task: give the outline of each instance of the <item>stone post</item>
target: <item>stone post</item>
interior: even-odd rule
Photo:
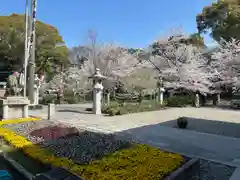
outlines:
[[[24,105],[23,110],[23,116],[24,118],[28,118],[28,105]]]
[[[55,104],[48,104],[48,120],[50,120],[55,114]]]
[[[93,86],[93,113],[97,115],[100,115],[101,113],[102,97],[103,87],[102,83],[103,79],[106,79],[106,77],[101,75],[100,73],[100,69],[96,68],[95,74],[91,77],[89,78],[92,78],[94,83]]]
[[[3,105],[3,115],[2,119],[8,119],[8,105]]]

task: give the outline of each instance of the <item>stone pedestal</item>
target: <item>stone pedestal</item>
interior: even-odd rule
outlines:
[[[27,118],[28,116],[28,111],[29,101],[27,98],[20,96],[11,96],[13,97],[8,97],[5,99],[0,99],[0,115],[2,118],[3,119],[8,119],[23,118]]]
[[[93,92],[93,113],[95,114],[99,114],[97,115],[101,114],[101,110],[102,98],[102,92],[103,88],[102,84],[97,84],[99,83],[95,84]]]

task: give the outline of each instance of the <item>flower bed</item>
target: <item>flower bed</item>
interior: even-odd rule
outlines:
[[[161,150],[146,145],[130,143],[126,141],[118,140],[112,135],[102,135],[90,132],[81,132],[78,134],[71,135],[55,139],[51,141],[45,141],[41,144],[37,145],[28,140],[24,137],[19,135],[8,129],[4,128],[0,128],[0,135],[8,142],[13,146],[20,149],[28,156],[44,164],[48,164],[55,167],[61,167],[81,176],[87,180],[93,179],[104,180],[113,179],[117,180],[124,179],[144,179],[148,180],[161,179],[165,177],[184,163],[184,158],[179,155],[161,151]],[[55,150],[63,150],[63,152],[59,154]],[[35,131],[35,135],[40,132],[43,131]],[[71,153],[66,154],[71,148]],[[73,141],[78,144],[73,144],[70,146]],[[51,136],[47,136],[48,139]],[[74,137],[74,140],[70,139]],[[81,159],[80,157],[86,157]]]

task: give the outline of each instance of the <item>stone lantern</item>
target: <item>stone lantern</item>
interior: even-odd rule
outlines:
[[[163,104],[163,94],[165,91],[164,87],[163,78],[160,76],[159,76],[154,79],[157,79],[157,83],[158,93],[158,102],[160,102],[160,104]]]
[[[103,88],[104,88],[102,84],[102,81],[107,78],[106,77],[102,75],[101,76],[100,69],[96,68],[95,73],[94,75],[89,78],[93,79],[93,113],[99,115],[101,114],[101,104]]]

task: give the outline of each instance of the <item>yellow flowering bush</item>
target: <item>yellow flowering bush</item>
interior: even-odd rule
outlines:
[[[42,118],[31,117],[27,117],[29,118],[25,118],[13,119],[9,119],[0,121],[0,126],[10,124],[17,124],[25,122],[34,121],[40,120]]]

